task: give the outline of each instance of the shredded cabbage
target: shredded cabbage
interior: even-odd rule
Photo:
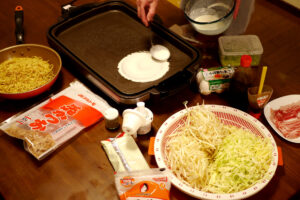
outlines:
[[[270,164],[271,160],[271,153],[272,147],[270,141],[261,138],[243,129],[231,126],[225,125],[218,118],[215,114],[202,105],[191,108],[187,108],[186,119],[183,125],[169,135],[166,144],[165,153],[168,164],[175,176],[188,185],[192,187],[206,192],[217,193],[230,193],[240,191],[250,187],[262,179]]]
[[[259,180],[263,179],[270,165],[272,157],[271,158],[272,146],[269,140],[261,138],[248,131],[238,128],[232,126],[232,133],[224,139],[222,143],[216,151],[211,164],[208,169],[209,179],[207,184],[202,190],[214,193],[230,193],[242,191],[256,184]]]

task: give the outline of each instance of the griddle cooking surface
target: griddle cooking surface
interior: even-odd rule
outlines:
[[[122,4],[110,4],[108,3],[87,13],[82,14],[59,25],[54,30],[54,34],[57,41],[65,48],[74,55],[74,57],[87,66],[94,73],[93,75],[98,77],[109,84],[119,92],[128,95],[136,94],[158,85],[160,83],[188,67],[195,58],[193,52],[181,42],[177,39],[171,36],[169,32],[164,31],[157,26],[153,25],[149,28],[145,27],[140,21],[135,12],[134,12]],[[121,59],[131,53],[142,51],[148,51],[150,47],[150,38],[153,33],[162,40],[164,45],[170,50],[171,56],[169,60],[170,64],[170,69],[164,77],[155,81],[143,83],[134,82],[126,79],[121,76],[118,71],[118,64]]]

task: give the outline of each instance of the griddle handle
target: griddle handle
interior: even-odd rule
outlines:
[[[17,6],[15,9],[15,32],[16,40],[16,44],[23,44],[24,42],[24,37],[23,20],[23,10],[22,6]]]

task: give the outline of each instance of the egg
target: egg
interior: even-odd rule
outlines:
[[[212,94],[211,93],[211,92],[209,88],[209,82],[204,80],[203,79],[200,83],[199,88],[201,94],[206,95]]]

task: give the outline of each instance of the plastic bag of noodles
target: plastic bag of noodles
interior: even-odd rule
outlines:
[[[92,92],[77,80],[69,84],[71,85],[52,97],[27,111],[11,117],[0,124],[0,129],[2,130],[10,136],[20,139],[24,141],[24,148],[40,161],[68,140],[77,134],[83,129],[97,122],[103,118],[103,114],[107,108],[111,106],[103,99]]]

